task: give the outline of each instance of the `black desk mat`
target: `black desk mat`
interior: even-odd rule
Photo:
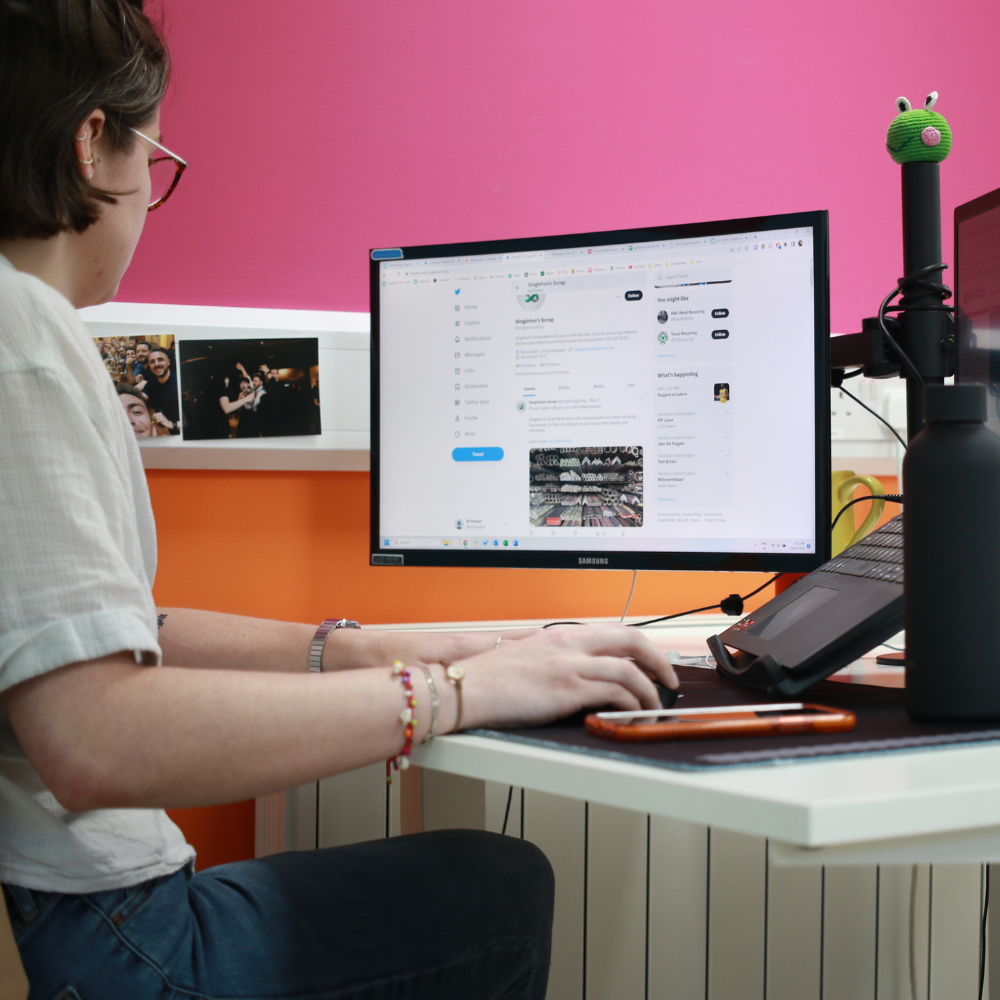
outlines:
[[[858,716],[854,730],[842,733],[628,744],[593,737],[584,730],[582,714],[545,727],[502,730],[470,729],[469,734],[678,770],[709,770],[719,768],[803,763],[820,759],[879,755],[1000,741],[1000,723],[916,723],[905,714],[902,689],[823,680],[802,695],[804,701],[850,710]],[[770,700],[763,694],[740,687],[720,677],[714,670],[677,666],[683,696],[676,705],[680,708],[759,704]]]

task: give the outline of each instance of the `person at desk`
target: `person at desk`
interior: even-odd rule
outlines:
[[[0,420],[0,882],[33,995],[138,1000],[156,997],[320,997],[541,1000],[546,990],[553,890],[551,870],[539,850],[522,841],[473,831],[440,831],[322,851],[285,854],[194,872],[194,852],[163,809],[243,800],[405,754],[426,739],[468,727],[539,724],[590,706],[655,707],[654,679],[676,686],[668,658],[636,630],[618,626],[465,635],[414,635],[267,621],[154,605],[155,527],[134,432],[76,309],[112,299],[141,233],[147,210],[162,205],[173,188],[152,190],[151,160],[172,155],[160,145],[159,108],[167,83],[167,52],[137,0],[0,0],[0,93],[18,97],[0,103]]]

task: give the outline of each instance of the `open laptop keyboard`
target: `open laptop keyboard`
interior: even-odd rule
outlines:
[[[903,584],[903,534],[902,513],[822,566],[820,570],[824,572]]]

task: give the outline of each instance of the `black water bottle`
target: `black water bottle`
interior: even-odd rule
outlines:
[[[985,426],[987,397],[984,385],[926,385],[923,394],[925,428],[911,441],[904,462],[904,574],[906,645],[906,708],[912,719],[924,721],[1000,721],[1000,438]]]

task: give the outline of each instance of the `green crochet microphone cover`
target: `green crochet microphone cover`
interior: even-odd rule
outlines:
[[[886,139],[886,147],[893,160],[899,164],[911,162],[941,162],[948,156],[952,145],[952,134],[946,119],[932,109],[938,96],[936,91],[927,97],[924,109],[912,109],[905,97],[898,98],[896,104],[900,113],[890,124]]]

